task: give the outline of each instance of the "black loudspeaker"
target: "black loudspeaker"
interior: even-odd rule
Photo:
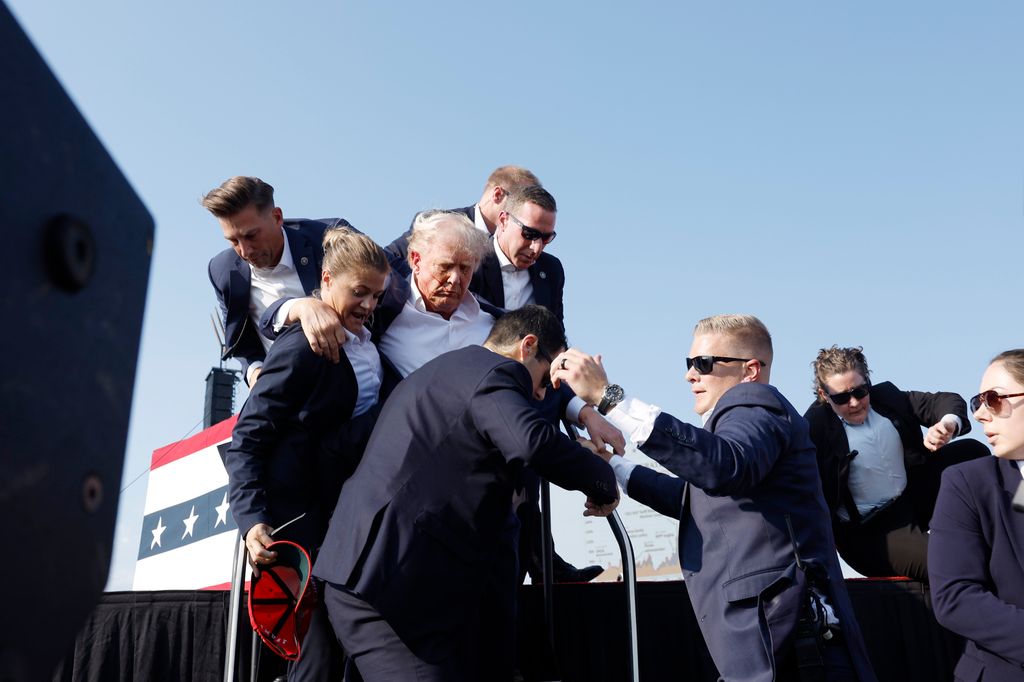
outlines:
[[[154,232],[153,219],[6,7],[0,2],[0,240],[3,244],[2,313],[4,321],[0,378],[0,521],[5,548],[0,561],[3,613],[0,619],[0,680],[42,680],[50,677],[102,592],[108,575]]]
[[[203,429],[209,427],[231,417],[234,413],[235,388],[239,378],[239,371],[220,368],[211,368],[206,378],[206,385]]]

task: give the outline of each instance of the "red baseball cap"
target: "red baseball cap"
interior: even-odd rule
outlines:
[[[278,541],[268,544],[267,549],[278,553],[274,564],[260,565],[260,575],[250,582],[248,611],[253,629],[270,649],[283,658],[290,661],[298,659],[303,638],[308,630],[313,611],[316,606],[316,591],[314,583],[310,579],[310,559],[308,553],[299,545],[289,541]]]

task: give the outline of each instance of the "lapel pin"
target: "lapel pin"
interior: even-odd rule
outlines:
[[[539,277],[542,279],[546,279],[546,272],[542,271],[539,273]]]
[[[300,258],[300,263],[303,267],[304,266],[308,265],[309,261],[308,257],[304,256]]]

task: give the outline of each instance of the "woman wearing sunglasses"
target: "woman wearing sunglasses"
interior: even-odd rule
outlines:
[[[1000,353],[989,365],[981,381],[981,392],[970,401],[974,416],[982,426],[996,457],[985,457],[945,471],[930,528],[929,565],[934,612],[940,624],[968,640],[955,671],[955,680],[1024,681],[1024,514],[1011,508],[1015,493],[1024,497],[1024,348]]]
[[[872,384],[866,359],[860,347],[846,348],[834,346],[820,350],[812,365],[815,377],[814,388],[817,400],[805,413],[817,454],[824,496],[831,512],[834,534],[840,555],[853,568],[866,576],[906,576],[927,583],[928,526],[944,467],[987,454],[983,445],[975,440],[950,441],[970,430],[965,401],[955,393],[902,391],[890,382]]]

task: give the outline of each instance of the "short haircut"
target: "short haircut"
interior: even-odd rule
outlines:
[[[478,265],[491,248],[489,236],[475,225],[464,213],[439,210],[427,210],[416,216],[408,243],[408,256],[410,260],[414,251],[422,254],[431,246],[440,241],[449,241],[455,243],[456,249],[469,253]]]
[[[735,352],[760,361],[770,368],[773,357],[773,349],[771,336],[766,326],[756,316],[743,314],[722,314],[705,318],[699,321],[694,329],[694,336],[709,334],[721,335],[730,337],[736,344]]]
[[[325,231],[323,241],[324,256],[323,269],[328,271],[332,276],[337,276],[341,273],[368,269],[387,274],[389,270],[388,259],[383,249],[367,236],[345,227],[336,227]]]
[[[506,212],[511,213],[519,209],[524,203],[532,203],[549,212],[557,212],[557,207],[555,199],[546,189],[539,185],[532,185],[521,189],[513,191],[508,196],[504,209]]]
[[[257,211],[262,212],[269,208],[274,207],[274,187],[258,178],[247,176],[234,176],[206,194],[201,200],[201,204],[212,214],[219,219],[235,215],[251,206],[255,207]]]
[[[559,352],[568,346],[563,325],[550,310],[535,304],[528,304],[518,309],[504,313],[495,323],[485,342],[488,345],[500,351],[511,351],[526,335],[533,334],[538,338],[539,348],[552,358]]]
[[[511,165],[506,165],[495,169],[489,176],[485,185],[484,191],[487,192],[489,188],[496,186],[501,187],[509,193],[523,187],[533,185],[540,185],[541,183],[534,173],[527,169],[522,167]]]
[[[1002,352],[994,358],[989,364],[1002,363],[1011,377],[1024,386],[1024,349],[1013,349]]]
[[[814,384],[813,389],[816,399],[821,403],[826,402],[820,395],[819,389],[828,392],[825,383],[827,379],[835,375],[853,371],[860,373],[866,381],[870,382],[870,371],[862,347],[840,347],[834,345],[828,348],[820,349],[816,358],[811,364],[814,374]]]

